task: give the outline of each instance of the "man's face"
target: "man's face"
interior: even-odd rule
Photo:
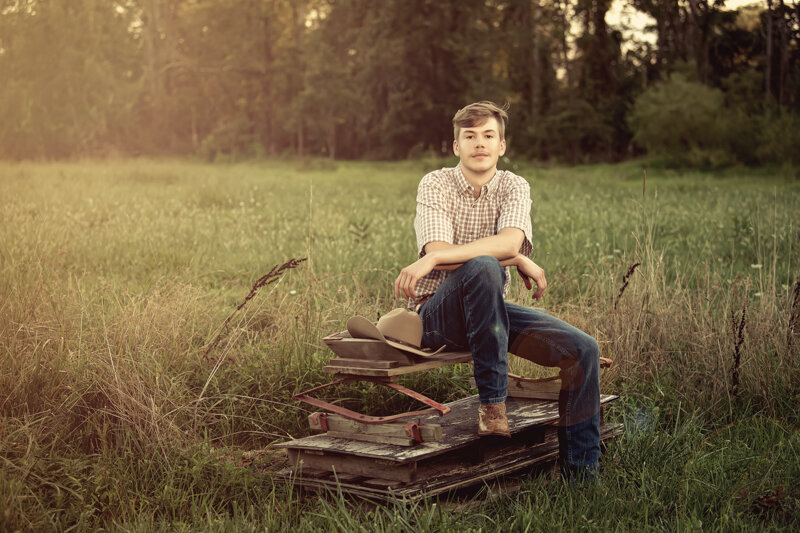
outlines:
[[[472,127],[462,128],[459,133],[459,138],[454,141],[453,148],[455,155],[460,158],[462,168],[477,174],[482,174],[496,168],[498,158],[505,153],[506,145],[505,140],[501,140],[499,134],[499,126],[496,118],[492,117],[481,124]]]

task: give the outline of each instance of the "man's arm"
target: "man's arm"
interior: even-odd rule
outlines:
[[[421,257],[401,271],[394,284],[396,297],[415,298],[415,284],[434,269],[451,270],[480,255],[490,255],[500,260],[503,266],[516,265],[527,287],[531,288],[527,278],[533,278],[537,285],[536,299],[543,294],[546,283],[543,271],[526,256],[531,253],[530,236],[530,186],[519,177],[505,198],[497,224],[500,229],[496,235],[488,236],[468,243],[456,245],[451,243],[453,239],[453,224],[445,201],[446,195],[435,173],[425,175],[418,188],[417,199],[417,214],[414,225]]]
[[[417,281],[439,266],[444,265],[462,264],[481,255],[490,255],[497,258],[504,266],[509,265],[517,266],[521,275],[531,277],[537,284],[537,290],[533,297],[538,299],[544,292],[546,285],[544,271],[524,255],[518,253],[525,237],[523,231],[517,228],[503,228],[498,234],[473,241],[469,243],[458,245],[437,241],[432,242],[425,245],[425,255],[414,263],[402,269],[394,284],[396,297],[414,298],[416,296],[414,291]]]
[[[518,253],[525,237],[523,231],[517,228],[503,228],[498,234],[478,239],[465,244],[456,245],[439,241],[427,243],[424,248],[427,256],[432,255],[436,266],[444,264],[463,263],[481,255],[489,255],[501,260],[513,257]]]

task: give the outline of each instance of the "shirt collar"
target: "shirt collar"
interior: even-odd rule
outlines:
[[[455,179],[458,189],[464,194],[473,194],[473,188],[466,178],[463,174],[460,163],[456,166]],[[486,196],[491,195],[495,193],[499,186],[501,170],[497,169],[495,174],[489,182],[483,186],[486,190]]]

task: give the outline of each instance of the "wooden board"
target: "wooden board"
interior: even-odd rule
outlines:
[[[508,395],[517,398],[524,398],[544,400],[558,400],[561,388],[561,380],[541,381],[537,382],[525,381],[509,377],[508,384]],[[472,381],[474,387],[474,378]]]
[[[276,473],[277,480],[307,489],[341,491],[346,494],[384,500],[402,499],[408,503],[478,484],[488,482],[507,475],[530,471],[534,467],[552,462],[558,457],[557,430],[552,426],[545,430],[543,441],[518,448],[501,456],[496,456],[484,462],[470,464],[464,461],[462,453],[449,454],[435,461],[440,467],[438,473],[423,472],[424,476],[418,475],[419,481],[407,483],[396,480],[389,480],[368,475],[364,476],[327,472],[327,476],[314,469],[290,467]],[[622,424],[603,424],[600,429],[602,445],[622,434]]]
[[[330,430],[325,433],[330,437],[345,439],[349,439],[367,442],[388,444],[400,446],[412,446],[416,444],[416,442],[413,438],[388,435],[378,435],[366,433],[353,433],[333,431]]]
[[[541,381],[524,381],[519,379],[515,379],[509,376],[508,381],[508,395],[517,398],[529,398],[535,400],[558,400],[558,396],[561,391],[561,380]],[[475,378],[470,378],[469,383],[475,388]]]
[[[297,467],[301,470],[311,467],[314,471],[321,470],[338,473],[355,474],[371,477],[378,475],[385,479],[407,483],[416,480],[416,463],[412,462],[403,464],[394,463],[390,461],[366,458],[343,454],[320,453],[313,450],[297,449],[289,449],[289,456],[290,464]]]
[[[434,414],[406,420],[442,425],[442,440],[437,442],[424,442],[412,447],[402,447],[377,443],[368,443],[335,438],[321,434],[277,444],[278,448],[300,449],[357,456],[399,463],[416,462],[474,444],[482,438],[477,435],[477,421],[478,395],[445,404],[452,409],[450,413],[441,417]],[[558,409],[557,402],[515,398],[508,398],[506,403],[510,430],[513,435],[533,427],[558,421]],[[611,395],[601,395],[601,405],[619,398]]]
[[[337,362],[343,359],[335,359],[323,368],[324,372],[338,375],[342,377],[351,376],[361,376],[389,378],[432,369],[444,366],[472,361],[471,352],[443,352],[433,356],[416,359],[413,365],[402,365],[392,368],[376,368],[365,365],[359,365],[356,359],[350,358],[346,365]]]
[[[405,428],[406,422],[398,422],[379,424],[368,424],[348,419],[332,413],[325,413],[325,422],[328,429],[327,433],[329,437],[350,438],[372,442],[380,442],[381,437],[409,439]],[[418,426],[422,441],[439,441],[443,438],[441,425],[437,424],[426,423]],[[319,418],[320,414],[312,414],[308,416],[310,428],[315,431],[323,431],[322,423]]]
[[[363,368],[383,368],[385,369],[398,367],[399,365],[398,361],[365,360],[346,358],[335,358],[330,361],[330,364],[334,366],[354,367]]]

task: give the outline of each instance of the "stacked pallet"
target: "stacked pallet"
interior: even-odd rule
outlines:
[[[558,449],[555,423],[558,419],[557,402],[524,398],[508,398],[507,407],[512,438],[494,437],[478,437],[477,432],[478,396],[472,396],[446,404],[451,410],[445,416],[429,415],[410,421],[428,432],[421,442],[387,443],[378,438],[371,442],[342,437],[330,431],[338,422],[332,422],[327,432],[277,445],[288,450],[291,466],[277,473],[279,480],[309,489],[331,488],[358,495],[382,498],[401,496],[411,500],[442,493],[522,470],[557,458]],[[601,439],[605,441],[621,434],[621,426],[602,423]],[[602,395],[601,406],[615,400],[616,396]],[[364,426],[347,426],[349,432],[367,431]],[[396,437],[401,424],[394,424],[392,437]]]

